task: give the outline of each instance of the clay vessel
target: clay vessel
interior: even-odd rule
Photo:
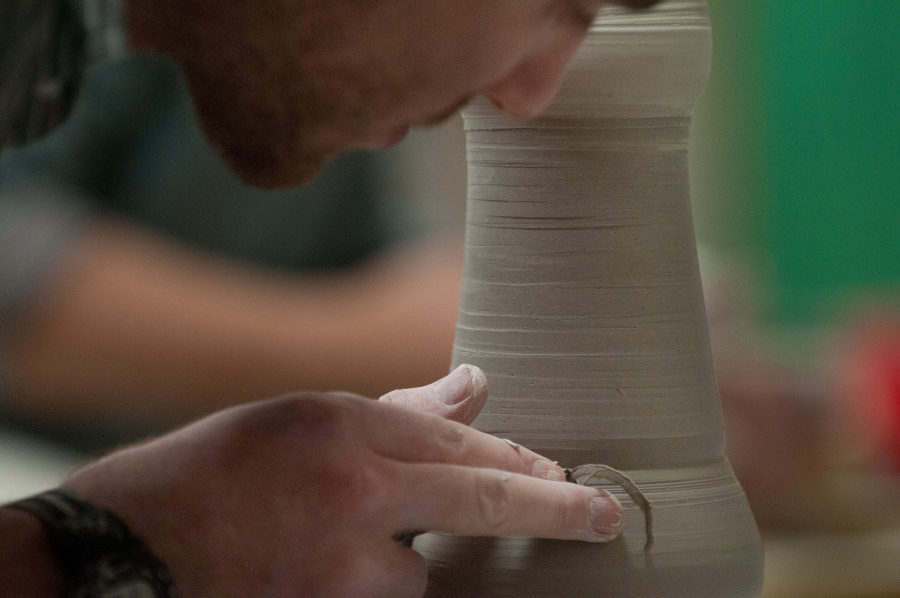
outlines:
[[[652,505],[654,544],[647,549],[644,515],[619,486],[603,484],[626,506],[625,532],[607,545],[514,538],[462,538],[430,533],[417,538],[414,546],[429,562],[428,598],[701,597],[758,597],[762,591],[762,554],[760,536],[744,495],[725,458],[722,411],[711,359],[690,206],[688,171],[688,135],[692,109],[706,82],[710,68],[711,38],[706,7],[702,0],[670,0],[642,13],[604,7],[574,63],[555,103],[540,119],[515,123],[482,100],[464,109],[469,169],[465,264],[453,363],[473,363],[486,371],[490,390],[488,404],[474,424],[478,429],[518,442],[570,468],[586,464],[607,464],[631,477]]]

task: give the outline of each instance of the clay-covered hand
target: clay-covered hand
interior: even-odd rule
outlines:
[[[445,405],[450,416],[470,419],[467,401],[484,402],[482,373],[467,365],[433,386],[390,394],[379,402],[346,393],[300,393],[228,409],[154,441],[119,451],[73,474],[64,485],[118,514],[167,564],[182,598],[243,596],[416,597],[425,593],[426,569],[421,555],[391,539],[398,532],[416,529],[471,535],[515,535],[596,541],[609,540],[621,531],[622,505],[602,490],[561,482],[562,470],[555,464],[527,450],[432,413],[424,413],[392,403],[427,405],[457,401],[459,411]]]

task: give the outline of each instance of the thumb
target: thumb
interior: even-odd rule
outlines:
[[[437,414],[447,419],[468,425],[474,420],[486,402],[488,393],[487,380],[483,372],[477,366],[462,364],[445,377],[429,385],[412,389],[396,390],[383,395],[379,401],[396,405],[423,412]]]

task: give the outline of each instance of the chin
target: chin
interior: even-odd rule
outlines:
[[[267,189],[276,189],[296,187],[311,181],[339,151],[340,147],[335,139],[324,139],[320,128],[309,126],[309,120],[302,114],[279,109],[278,102],[266,97],[248,98],[244,95],[228,95],[230,89],[209,83],[202,78],[188,76],[193,72],[186,72],[186,77],[201,131],[229,169],[247,185]]]
[[[313,180],[329,161],[330,157],[318,157],[314,159],[309,157],[294,160],[256,154],[252,155],[241,154],[237,155],[224,151],[219,153],[231,171],[239,177],[244,184],[260,188],[271,190],[298,187]]]
[[[266,131],[245,130],[240,134],[236,134],[229,128],[205,127],[205,133],[220,157],[226,165],[244,184],[269,190],[298,187],[313,180],[316,176],[338,152],[334,151],[316,151],[308,147],[302,147],[289,143],[290,135],[276,135]]]

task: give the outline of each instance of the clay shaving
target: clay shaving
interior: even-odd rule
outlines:
[[[646,542],[644,548],[645,552],[651,548],[654,540],[652,525],[652,507],[649,501],[633,480],[621,472],[607,465],[582,465],[572,469],[564,469],[568,481],[586,486],[591,479],[603,479],[611,482],[623,488],[632,500],[641,510],[644,515],[645,523]]]

